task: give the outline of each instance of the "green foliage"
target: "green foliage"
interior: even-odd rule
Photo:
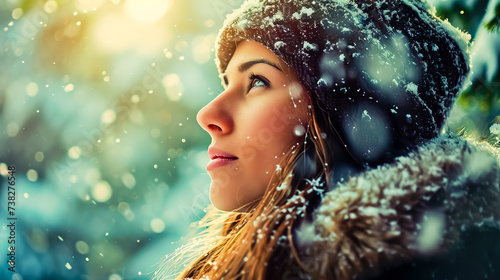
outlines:
[[[459,96],[457,104],[463,114],[458,117],[453,118],[456,123],[450,125],[459,131],[468,135],[473,135],[482,139],[487,139],[491,138],[489,127],[494,123],[498,122],[500,111],[500,75],[498,63],[492,63],[500,61],[500,54],[493,51],[495,44],[499,44],[499,39],[498,32],[500,25],[500,4],[495,5],[494,13],[492,11],[494,2],[486,0],[478,0],[466,3],[465,1],[453,0],[451,1],[439,1],[435,2],[438,16],[448,19],[452,24],[471,34],[473,43],[471,47],[473,59],[472,72],[470,82],[464,89]],[[485,18],[487,14],[494,14],[493,18]]]
[[[494,19],[492,19],[484,25],[487,30],[491,32],[497,32],[500,27],[500,4],[498,4],[495,8],[495,14],[493,18]]]

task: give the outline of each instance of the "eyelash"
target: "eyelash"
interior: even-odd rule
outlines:
[[[258,75],[255,75],[252,71],[249,76],[249,78],[250,82],[248,90],[250,90],[255,87],[255,81],[260,81],[265,85],[263,86],[267,88],[271,85],[270,84],[269,80],[262,76]]]

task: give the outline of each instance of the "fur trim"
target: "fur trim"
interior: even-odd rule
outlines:
[[[444,135],[429,142],[407,156],[398,158],[394,163],[383,165],[354,177],[325,194],[321,206],[317,209],[314,224],[314,237],[306,242],[310,249],[305,266],[318,273],[317,278],[342,280],[365,276],[416,258],[441,254],[453,248],[459,242],[461,232],[471,227],[488,225],[498,227],[500,219],[500,170],[498,152],[484,144],[472,144],[461,138]]]

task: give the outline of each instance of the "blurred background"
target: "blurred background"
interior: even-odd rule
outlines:
[[[196,112],[222,90],[213,59],[215,37],[226,15],[241,4],[242,0],[0,0],[0,193],[0,278],[17,280],[62,279],[149,279],[160,260],[181,245],[191,223],[202,217],[209,203],[208,197],[209,179],[205,169],[208,158],[206,151],[211,139],[196,123]],[[498,69],[500,49],[499,23],[500,0],[431,0],[438,14],[473,37],[473,72],[469,85],[465,88],[449,118],[449,129],[498,144],[500,129],[500,75]],[[7,181],[8,166],[16,166],[16,273],[8,271]]]

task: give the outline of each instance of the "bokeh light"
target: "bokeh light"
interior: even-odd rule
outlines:
[[[108,201],[111,197],[113,192],[111,187],[109,183],[105,181],[99,181],[92,187],[91,192],[93,199],[98,202],[104,202]]]

